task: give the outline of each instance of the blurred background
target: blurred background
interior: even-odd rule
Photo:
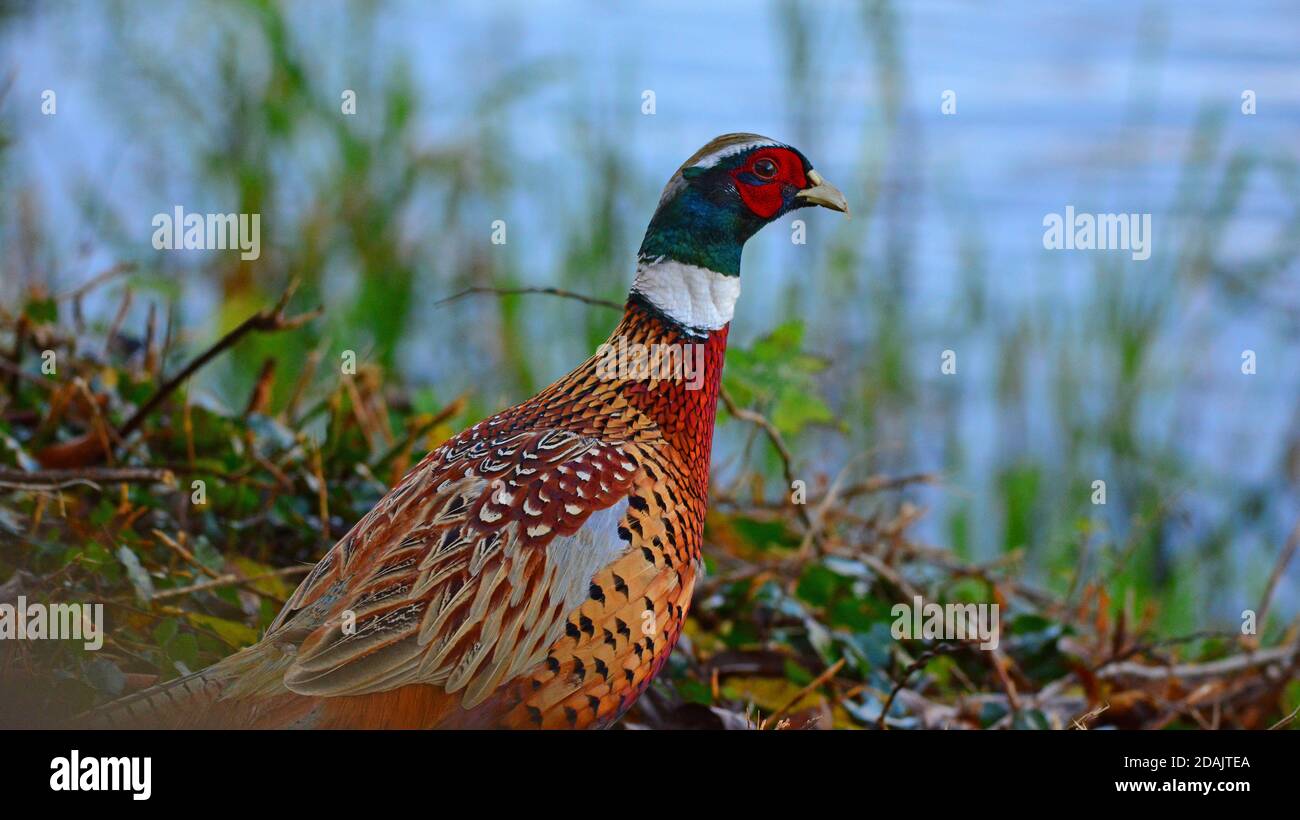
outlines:
[[[911,2],[557,3],[36,3],[0,1],[0,297],[10,301],[34,285],[65,292],[120,261],[137,263],[126,326],[140,325],[151,302],[173,305],[197,340],[213,340],[300,277],[305,301],[325,304],[325,317],[299,333],[249,340],[195,381],[206,402],[240,406],[272,350],[287,372],[273,386],[280,397],[292,389],[295,362],[348,349],[412,389],[416,407],[437,408],[464,394],[463,424],[523,399],[582,360],[615,324],[613,312],[543,295],[443,299],[470,287],[556,287],[621,301],[630,282],[635,252],[662,185],[684,158],[717,133],[753,130],[797,145],[851,200],[853,219],[805,211],[807,244],[792,244],[789,216],[747,245],[727,387],[773,419],[791,444],[795,476],[816,485],[854,461],[866,472],[938,472],[940,483],[901,491],[924,511],[914,535],[974,562],[1021,552],[1028,579],[1062,591],[1082,575],[1114,580],[1114,594],[1158,601],[1163,630],[1235,629],[1242,609],[1255,605],[1300,510],[1300,77],[1300,15],[1295,2]],[[152,217],[180,205],[188,211],[261,213],[262,258],[246,263],[235,253],[154,251]],[[1070,206],[1081,212],[1152,213],[1152,257],[1140,263],[1125,252],[1046,252],[1041,220]],[[729,420],[719,428],[714,483],[725,488],[759,470],[767,496],[785,493],[780,462],[746,427]],[[1300,563],[1283,577],[1273,606],[1286,619],[1300,613]],[[113,320],[121,292],[117,285],[87,296],[86,313],[102,326]],[[41,114],[43,90],[57,92],[57,115]],[[509,227],[505,246],[488,241],[496,219]],[[356,91],[356,115],[340,113],[343,90]],[[940,373],[942,351],[956,352],[957,374]],[[1242,374],[1244,350],[1256,352],[1257,373]],[[1091,503],[1097,479],[1107,482],[1106,505]],[[1254,91],[1258,113],[1242,113],[1243,91]],[[940,111],[950,89],[957,112]]]

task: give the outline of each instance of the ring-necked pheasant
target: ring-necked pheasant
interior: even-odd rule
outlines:
[[[821,178],[801,152],[754,134],[728,134],[699,149],[669,180],[641,245],[634,282],[610,348],[647,354],[630,368],[610,369],[595,356],[536,396],[468,428],[430,453],[329,551],[297,589],[260,642],[198,673],[115,702],[92,714],[96,725],[242,727],[606,727],[626,711],[665,662],[680,633],[700,564],[712,437],[725,345],[739,290],[742,245],[761,227],[794,208],[817,205],[848,212],[843,194]],[[703,361],[703,373],[689,379],[681,361]]]

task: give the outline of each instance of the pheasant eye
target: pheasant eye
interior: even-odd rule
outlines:
[[[778,170],[777,164],[773,160],[766,158],[761,158],[755,162],[752,168],[754,175],[764,180],[771,180],[776,177]]]

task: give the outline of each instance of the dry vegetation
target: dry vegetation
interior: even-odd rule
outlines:
[[[265,358],[251,395],[217,403],[191,388],[191,377],[254,335],[300,333],[318,314],[293,303],[291,291],[208,345],[195,344],[176,323],[174,311],[151,305],[145,327],[127,327],[124,318],[137,295],[123,266],[65,295],[34,290],[0,313],[0,600],[103,602],[109,628],[102,651],[88,653],[72,642],[3,642],[0,656],[5,724],[40,725],[143,685],[197,669],[256,641],[304,570],[420,456],[471,419],[463,399],[424,407],[372,364],[344,376],[322,365],[323,345],[299,362]],[[1154,608],[1105,577],[1076,578],[1065,591],[1049,592],[1025,584],[1020,552],[986,564],[969,564],[909,534],[924,511],[907,500],[910,486],[942,481],[934,475],[872,475],[854,458],[838,475],[813,478],[804,504],[793,504],[787,489],[804,472],[779,425],[752,388],[757,377],[805,361],[795,338],[742,350],[732,359],[719,423],[748,425],[755,445],[776,454],[779,477],[754,467],[715,491],[707,532],[708,576],[699,584],[687,632],[660,681],[623,722],[627,726],[759,728],[1279,728],[1296,724],[1300,639],[1293,623],[1272,646],[1235,634],[1157,635]],[[995,651],[983,651],[972,641],[895,640],[890,633],[892,605],[921,595],[928,601],[999,603],[1003,638]],[[112,288],[119,307],[103,323],[86,321],[81,302],[92,288]],[[1257,609],[1260,626],[1300,538],[1299,529],[1282,552]],[[42,372],[43,351],[54,351],[55,374]],[[790,377],[807,387],[809,364]]]

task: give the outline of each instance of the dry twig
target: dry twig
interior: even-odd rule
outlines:
[[[151,483],[173,484],[175,479],[171,471],[166,469],[137,467],[92,467],[76,469],[48,469],[33,471],[26,471],[0,466],[0,486],[10,488],[50,491],[78,485],[86,485],[97,488],[102,484]]]
[[[160,387],[118,430],[119,437],[125,439],[138,429],[147,417],[192,375],[209,362],[252,332],[275,332],[295,329],[311,321],[321,314],[323,309],[319,307],[305,313],[290,317],[285,315],[284,311],[298,284],[294,281],[284,292],[273,308],[259,311],[227,333],[217,342],[189,363]]]

